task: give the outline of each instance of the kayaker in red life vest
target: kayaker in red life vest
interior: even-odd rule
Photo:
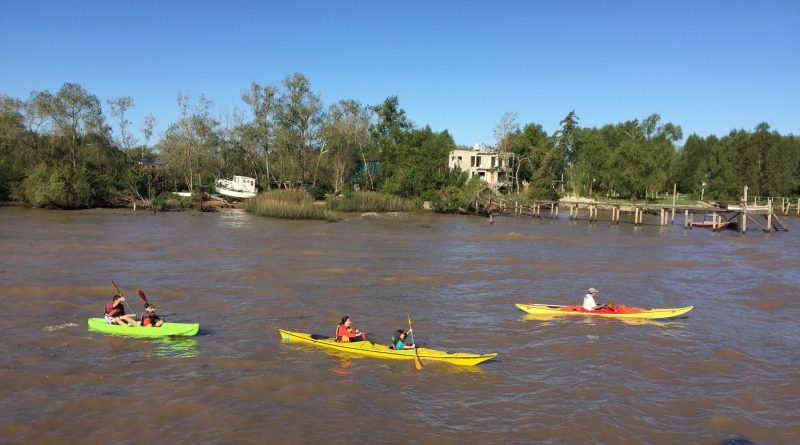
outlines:
[[[105,308],[104,318],[106,323],[109,324],[126,325],[130,326],[136,323],[135,318],[131,315],[125,314],[124,304],[125,298],[122,294],[117,294],[112,297],[112,301],[108,303]]]
[[[336,342],[346,342],[361,341],[366,339],[365,333],[351,327],[351,321],[349,316],[343,316],[341,323],[337,326],[336,335]]]
[[[588,311],[591,311],[603,309],[609,309],[609,305],[605,304],[597,304],[594,298],[599,292],[596,288],[590,287],[587,293],[584,297],[582,308]]]
[[[146,327],[159,327],[163,324],[163,320],[155,313],[155,308],[149,303],[145,303],[144,306],[145,311],[142,313],[140,318],[141,322],[141,326]]]

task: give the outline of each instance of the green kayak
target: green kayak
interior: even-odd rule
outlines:
[[[106,333],[139,337],[187,336],[194,336],[199,331],[199,324],[195,323],[179,323],[165,322],[159,327],[126,326],[107,324],[103,318],[90,318],[88,321],[88,330]]]

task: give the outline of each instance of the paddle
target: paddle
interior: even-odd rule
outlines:
[[[124,295],[123,293],[113,280],[112,279],[112,284],[115,288],[117,292],[118,295]],[[130,312],[131,316],[135,316],[135,313],[129,305],[128,306],[124,300],[123,303],[127,307]]]
[[[422,369],[422,364],[420,359],[419,358],[417,349],[413,334],[412,323],[409,312],[407,314],[409,329],[409,330],[411,334],[412,343],[414,344],[415,362],[415,367],[418,371]]]

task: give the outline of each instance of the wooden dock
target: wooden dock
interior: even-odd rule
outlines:
[[[639,204],[628,203],[624,204],[595,202],[570,201],[566,200],[559,201],[505,202],[490,213],[532,217],[537,218],[548,217],[552,219],[559,219],[562,211],[567,210],[569,220],[587,220],[591,222],[599,222],[599,210],[611,212],[609,222],[614,225],[627,222],[637,225],[643,225],[643,214],[659,215],[659,226],[675,224],[677,214],[683,214],[683,227],[689,229],[696,227],[702,227],[717,231],[734,226],[742,234],[746,233],[749,222],[765,232],[788,230],[779,218],[772,199],[767,199],[765,204],[749,204],[744,201],[724,207]],[[789,214],[788,200],[783,200],[779,209],[784,215]],[[800,199],[798,199],[796,214],[800,215]],[[703,215],[704,219],[700,221],[695,220],[695,215]]]

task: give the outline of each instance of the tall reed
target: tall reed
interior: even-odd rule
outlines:
[[[332,210],[343,212],[397,212],[412,211],[416,209],[416,205],[412,201],[393,195],[369,191],[355,191],[344,196],[334,197],[327,200],[327,207]]]
[[[286,219],[313,219],[331,222],[337,221],[341,219],[336,213],[322,206],[315,205],[313,199],[303,190],[296,189],[294,190],[277,190],[262,193],[255,197],[248,200],[245,205],[245,210],[254,214],[261,216]]]

